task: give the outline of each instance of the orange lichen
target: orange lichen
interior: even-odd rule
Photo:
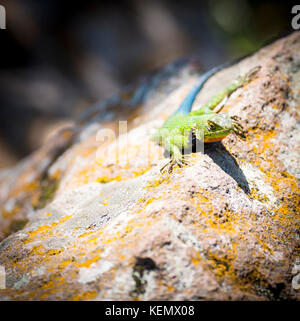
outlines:
[[[254,133],[254,139],[251,137],[248,138],[252,140],[249,143],[252,148],[254,153],[258,155],[259,157],[264,156],[265,156],[264,153],[269,150],[274,148],[274,143],[272,140],[276,138],[276,134],[275,130],[271,130],[267,132],[258,132]],[[259,158],[256,159],[259,160]]]
[[[209,195],[207,191],[203,191],[196,194],[197,197],[192,202],[196,207],[197,211],[199,212],[201,216],[205,218],[205,222],[206,226],[218,233],[227,233],[231,235],[236,232],[234,227],[237,223],[236,221],[235,214],[227,209],[223,209],[221,213],[215,210],[211,199],[215,199],[213,195]],[[218,196],[222,201],[222,196]],[[216,218],[216,214],[218,214]]]
[[[114,181],[121,181],[122,179],[123,178],[119,175],[112,177],[103,176],[96,179],[98,180],[95,180],[99,183],[103,183],[101,184],[108,183]]]
[[[37,246],[34,246],[31,251],[30,254],[33,255],[44,255],[45,253],[45,248],[41,245]]]
[[[86,267],[86,268],[91,266],[91,264],[96,262],[100,260],[100,255],[96,255],[96,256],[86,260],[83,262],[82,263],[74,262],[74,265],[78,267]]]
[[[198,265],[199,264],[201,260],[201,256],[199,251],[196,251],[195,255],[191,258],[191,260],[194,265]]]
[[[89,231],[91,232],[86,232],[78,236],[80,238],[82,238],[90,235],[94,233],[94,231]]]
[[[49,225],[47,224],[40,226],[34,230],[28,233],[27,239],[23,242],[25,243],[27,243],[31,242],[36,239],[44,239],[45,237],[49,237],[53,234],[51,234],[51,230],[58,225],[63,223],[72,217],[71,215],[69,216],[65,216],[61,218],[58,222],[53,222],[53,223]]]
[[[80,293],[76,295],[71,298],[72,301],[83,301],[90,300],[94,298],[98,295],[98,293],[95,289],[94,291],[89,291],[81,293]]]
[[[149,181],[146,187],[149,191],[153,190],[157,187],[163,183],[167,183],[170,182],[171,178],[171,176],[170,175],[166,176],[158,175],[153,180]]]

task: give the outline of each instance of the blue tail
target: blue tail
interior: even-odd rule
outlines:
[[[174,113],[174,115],[179,114],[183,114],[185,115],[191,112],[192,106],[197,95],[203,87],[207,80],[217,72],[232,64],[232,62],[227,62],[221,65],[220,65],[213,68],[201,75],[197,83],[184,99],[177,110]]]

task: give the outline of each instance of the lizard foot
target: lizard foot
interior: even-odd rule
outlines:
[[[178,165],[181,169],[184,165],[188,165],[188,163],[183,156],[179,158],[171,158],[171,160],[159,170],[162,174],[167,167],[167,169],[168,173],[170,174],[175,166]]]
[[[231,118],[233,121],[233,132],[239,136],[240,137],[244,139],[246,138],[245,133],[243,128],[241,124],[239,123],[240,119],[238,116],[232,116]]]
[[[261,68],[261,66],[257,66],[253,68],[244,76],[244,83],[249,83],[256,75],[260,70]]]
[[[253,79],[256,77],[257,73],[261,70],[261,66],[256,66],[249,71],[243,76],[238,77],[236,81],[237,83],[235,87],[236,89],[243,86],[247,84]],[[231,93],[230,94],[231,96]]]

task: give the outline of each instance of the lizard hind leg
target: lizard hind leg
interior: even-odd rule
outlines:
[[[249,83],[257,74],[261,69],[261,66],[257,66],[253,68],[248,72],[246,74],[244,77],[243,82],[245,83]]]

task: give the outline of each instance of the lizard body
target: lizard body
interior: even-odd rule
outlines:
[[[227,87],[212,97],[208,103],[194,111],[191,111],[194,100],[206,81],[219,70],[223,69],[225,65],[221,65],[212,69],[200,77],[197,83],[188,94],[173,115],[168,118],[160,129],[152,136],[152,140],[156,141],[170,153],[171,159],[169,173],[176,164],[180,166],[187,164],[184,158],[184,150],[189,149],[192,143],[190,139],[191,135],[197,139],[201,140],[205,143],[220,141],[232,132],[237,134],[243,136],[242,126],[238,123],[236,117],[231,117],[225,113],[218,114],[212,111],[225,98],[230,96],[233,92],[251,80],[261,67],[256,67],[243,76],[236,79]],[[160,170],[164,170],[165,166]]]

